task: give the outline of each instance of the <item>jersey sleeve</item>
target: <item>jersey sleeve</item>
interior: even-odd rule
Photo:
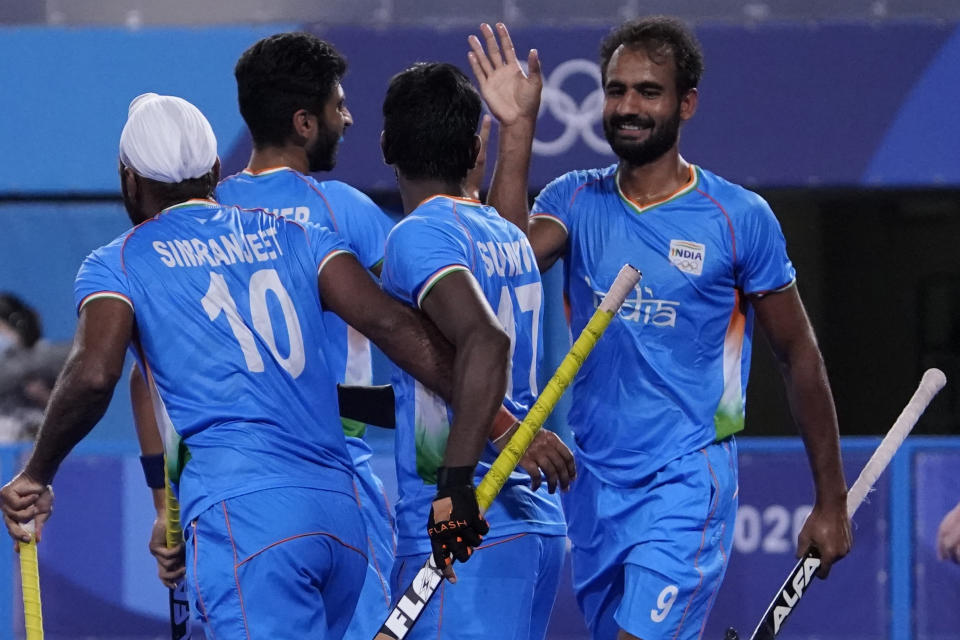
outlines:
[[[125,302],[133,309],[133,301],[128,280],[123,270],[122,255],[122,239],[112,243],[93,252],[84,260],[77,274],[74,285],[74,299],[78,314],[85,303],[95,299],[107,297],[121,300]]]
[[[351,204],[336,212],[338,219],[338,229],[363,266],[371,269],[383,261],[386,236],[392,224],[390,220],[376,204],[364,193],[344,183],[336,182],[327,182],[327,190],[348,192],[349,197],[340,199]]]
[[[736,234],[738,242],[736,249],[737,253],[735,277],[737,286],[746,294],[761,295],[787,287],[795,281],[796,275],[795,269],[787,254],[785,239],[778,221],[766,201],[756,194],[751,194],[751,198],[746,207],[740,222],[740,230]]]
[[[301,226],[306,234],[311,256],[319,274],[331,258],[344,254],[354,255],[340,235],[322,226],[310,222],[297,225]]]
[[[447,227],[441,227],[425,219],[408,219],[394,227],[387,238],[384,262],[381,279],[384,290],[392,296],[409,304],[419,307],[431,288],[446,275],[457,270],[470,270],[470,255],[462,237],[458,237]]]
[[[546,219],[562,226],[568,233],[572,222],[571,217],[571,200],[576,187],[576,173],[568,173],[547,184],[537,197],[531,210],[531,219]]]

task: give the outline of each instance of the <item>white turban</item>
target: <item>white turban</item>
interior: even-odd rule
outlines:
[[[203,176],[211,170],[217,159],[217,145],[215,136],[208,121],[195,106],[179,97],[145,93],[133,99],[128,110],[128,118],[121,134],[119,152],[120,161],[141,176],[165,183],[177,183],[184,180]]]

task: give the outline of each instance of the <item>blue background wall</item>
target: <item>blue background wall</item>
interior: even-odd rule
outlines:
[[[707,59],[699,112],[684,133],[684,152],[690,159],[735,181],[760,186],[877,185],[960,185],[960,123],[955,115],[960,96],[960,31],[956,23],[765,24],[762,28],[705,25],[697,28]],[[116,193],[116,146],[130,99],[145,91],[178,94],[194,102],[207,114],[217,134],[227,172],[242,168],[249,149],[236,108],[232,68],[239,53],[262,35],[288,29],[290,24],[252,28],[115,29],[0,28],[0,85],[8,88],[0,128],[5,158],[0,176],[0,194]],[[348,132],[336,176],[365,189],[393,188],[392,175],[379,159],[380,106],[388,77],[416,60],[448,60],[466,69],[466,29],[433,30],[403,27],[380,30],[353,27],[315,28],[345,52],[352,66],[343,84],[357,124]],[[514,34],[518,50],[540,49],[549,89],[545,98],[538,139],[551,143],[567,132],[572,137],[555,155],[538,155],[533,164],[531,185],[541,185],[565,170],[610,163],[613,156],[603,150],[597,98],[596,45],[606,29],[581,27],[568,29],[524,28]]]

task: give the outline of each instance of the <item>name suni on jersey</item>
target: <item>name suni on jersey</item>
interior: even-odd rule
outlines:
[[[216,267],[222,264],[232,265],[238,262],[250,263],[274,260],[283,255],[282,248],[275,242],[276,228],[269,228],[256,233],[220,235],[218,240],[214,238],[203,240],[197,238],[177,239],[166,241],[157,240],[152,243],[153,249],[160,255],[162,263],[169,267],[188,267],[209,266]]]
[[[531,272],[537,268],[536,260],[529,243],[517,241],[509,242],[502,242],[488,241],[486,242],[477,242],[476,245],[486,272],[489,277],[495,272],[500,276],[513,276]]]

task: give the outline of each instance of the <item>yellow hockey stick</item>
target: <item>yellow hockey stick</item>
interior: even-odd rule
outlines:
[[[186,587],[186,579],[185,577],[177,583],[176,589],[169,589],[169,608],[172,640],[185,640],[191,637],[190,611]],[[171,548],[183,543],[183,538],[180,521],[180,508],[171,486],[168,467],[164,463],[166,514],[166,547]]]
[[[38,566],[38,561],[34,522],[32,520],[22,526],[30,534],[31,539],[29,543],[19,542],[20,566],[26,640],[42,640],[44,636],[43,629]]]
[[[482,480],[476,491],[481,514],[488,509],[561,396],[567,388],[629,294],[640,280],[641,273],[630,265],[624,265],[595,312],[518,428]],[[428,561],[418,572],[381,627],[374,640],[402,640],[410,631],[444,577],[430,554]]]

